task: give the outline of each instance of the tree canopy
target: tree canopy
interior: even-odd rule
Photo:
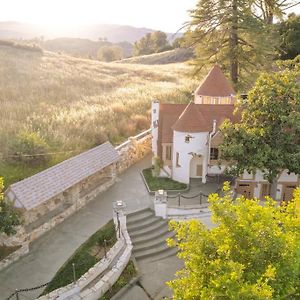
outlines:
[[[147,34],[142,38],[134,44],[134,55],[138,56],[139,55],[146,55],[154,53],[162,52],[163,51],[170,50],[171,48],[167,39],[167,35],[164,32],[160,31],[157,31]]]
[[[4,179],[0,177],[0,232],[7,234],[7,235],[11,235],[15,233],[15,226],[17,226],[21,224],[20,218],[19,215],[14,209],[10,203],[5,201],[4,199],[3,192],[4,185],[3,180]]]
[[[121,60],[123,57],[123,50],[121,47],[114,45],[110,45],[112,46],[104,46],[99,48],[97,55],[98,60],[108,62],[119,60]]]
[[[300,15],[290,14],[287,20],[281,22],[277,25],[279,30],[280,38],[279,43],[280,41],[279,48],[279,55],[280,59],[293,59],[298,55],[300,54]]]
[[[229,121],[225,121],[221,127],[221,131],[223,135],[223,142],[220,146],[221,154],[222,158],[232,163],[230,171],[236,176],[240,175],[246,170],[250,173],[260,169],[263,173],[265,178],[272,184],[271,189],[271,195],[275,198],[277,180],[281,171],[287,169],[289,172],[300,173],[300,87],[297,77],[298,72],[294,70],[285,69],[276,73],[266,73],[261,75],[254,86],[250,91],[246,100],[239,104],[240,121],[234,124]]]
[[[256,199],[247,199],[243,197],[233,200],[228,182],[224,186],[224,196],[220,198],[219,194],[211,194],[209,198],[210,207],[212,211],[212,218],[217,227],[209,230],[201,222],[196,220],[185,222],[170,222],[171,229],[175,230],[177,238],[168,240],[169,246],[177,246],[180,250],[178,256],[184,260],[184,268],[176,273],[176,279],[167,283],[173,290],[175,299],[201,299],[205,300],[216,299],[232,300],[239,299],[259,300],[284,299],[299,299],[300,293],[300,188],[294,192],[294,200],[284,207],[277,206],[274,201],[269,198],[263,205]]]
[[[204,66],[216,63],[221,64],[224,70],[228,70],[231,79],[237,90],[245,89],[252,85],[260,71],[269,69],[274,58],[279,44],[279,36],[275,29],[273,22],[274,16],[281,18],[284,14],[284,11],[298,2],[297,0],[278,0],[270,1],[264,0],[260,1],[246,0],[198,0],[196,7],[190,12],[191,16],[191,20],[187,25],[187,32],[185,36],[186,45],[194,48],[196,57],[194,61],[195,71],[195,75]]]

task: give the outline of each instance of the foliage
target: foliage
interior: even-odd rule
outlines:
[[[47,294],[54,290],[67,285],[73,282],[73,263],[75,264],[75,268],[76,278],[78,279],[101,259],[92,254],[92,249],[96,246],[103,246],[105,238],[107,242],[107,246],[110,247],[116,242],[116,236],[115,229],[113,221],[109,221],[107,224],[91,236],[86,242],[82,244],[66,262],[58,271],[52,279],[51,281],[43,292],[43,294]]]
[[[154,177],[158,177],[160,173],[160,171],[163,166],[163,161],[159,158],[161,157],[156,156],[154,157],[153,158],[153,171]]]
[[[12,152],[12,160],[17,161],[24,162],[30,165],[36,165],[47,162],[49,158],[46,154],[49,150],[49,147],[44,139],[43,139],[38,132],[21,131],[16,137],[11,144],[10,149],[11,154]]]
[[[246,84],[252,83],[252,80],[260,70],[268,66],[274,52],[274,38],[270,27],[261,19],[254,16],[251,4],[253,1],[241,0],[228,0],[224,1],[204,0],[199,0],[195,9],[191,10],[191,20],[188,25],[188,30],[185,36],[186,44],[195,47],[196,60],[194,60],[195,70],[195,75],[203,66],[217,63],[221,64],[224,70],[230,70],[230,77],[236,88],[245,87]]]
[[[166,51],[171,49],[171,47],[168,42],[167,37],[167,36],[164,32],[158,31],[154,31],[156,32],[149,33],[147,34],[142,38],[134,44],[134,55],[138,56],[139,55],[145,55]]]
[[[300,54],[300,18],[299,14],[298,16],[294,14],[290,14],[287,20],[281,22],[278,26],[278,28],[280,36],[279,55],[280,59],[293,59],[298,55]]]
[[[11,235],[16,233],[15,227],[21,224],[21,220],[19,215],[14,208],[12,204],[7,201],[4,200],[3,189],[4,187],[3,178],[0,177],[0,232],[4,233],[8,235]]]
[[[108,62],[120,60],[123,58],[123,51],[121,47],[117,46],[104,46],[99,48],[97,55],[98,60],[106,62]]]
[[[277,73],[265,74],[261,75],[248,95],[248,99],[241,104],[240,111],[241,117],[239,122],[234,124],[229,121],[224,122],[221,129],[224,138],[223,142],[220,146],[222,158],[232,162],[231,172],[237,176],[241,174],[246,170],[251,173],[259,169],[263,172],[265,178],[276,186],[278,175],[283,169],[287,169],[289,172],[300,173],[300,87],[297,81],[297,75],[295,71],[288,70],[284,70]]]
[[[148,168],[150,169],[145,169],[142,171],[145,179],[151,191],[156,191],[161,189],[166,190],[183,190],[187,188],[186,184],[175,181],[169,178],[160,177],[153,177],[152,172],[153,168]]]
[[[219,194],[211,194],[209,198],[213,221],[218,226],[209,230],[199,221],[195,220],[187,222],[170,222],[170,227],[176,231],[176,240],[168,240],[169,246],[178,246],[180,251],[178,255],[185,263],[184,268],[177,273],[177,278],[167,284],[173,289],[175,299],[250,299],[262,300],[273,299],[299,299],[300,295],[299,277],[300,269],[300,189],[296,190],[293,201],[283,208],[270,199],[263,205],[256,199],[246,199],[242,197],[233,201],[228,181],[224,186],[224,196],[220,198]]]
[[[130,260],[129,262],[118,279],[109,291],[108,291],[98,300],[106,300],[113,299],[111,298],[115,295],[135,277],[137,273],[134,266],[133,262]]]

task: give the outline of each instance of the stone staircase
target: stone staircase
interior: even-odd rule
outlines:
[[[143,210],[136,212],[127,215],[127,228],[133,244],[133,253],[134,257],[138,260],[146,259],[151,261],[155,261],[163,259],[177,254],[177,249],[173,248],[169,248],[166,244],[166,238],[174,237],[175,233],[168,230],[168,221],[154,215],[154,212],[149,208]]]

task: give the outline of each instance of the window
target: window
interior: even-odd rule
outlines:
[[[165,151],[166,155],[165,153],[165,159],[168,160],[172,160],[172,147],[171,145],[167,145],[165,149],[166,153]]]
[[[191,138],[192,138],[194,137],[188,134],[185,136],[185,143],[189,143]]]
[[[219,152],[218,148],[211,148],[210,151],[210,159],[213,160],[217,160],[219,157]]]
[[[180,167],[179,160],[179,154],[180,153],[176,152],[176,167]]]

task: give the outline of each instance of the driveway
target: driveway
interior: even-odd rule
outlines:
[[[128,212],[132,212],[138,210],[151,206],[153,202],[144,185],[139,171],[150,166],[151,162],[150,156],[144,159],[127,170],[124,174],[120,176],[118,182],[108,190],[98,195],[95,200],[86,205],[86,206],[37,240],[32,243],[30,252],[19,260],[11,265],[6,269],[0,272],[0,298],[4,299],[17,289],[34,287],[49,281],[61,266],[84,241],[112,218],[112,203],[117,200],[122,200],[126,202]],[[28,299],[35,299],[42,291],[42,289],[36,291],[24,293],[19,296],[19,300]]]

